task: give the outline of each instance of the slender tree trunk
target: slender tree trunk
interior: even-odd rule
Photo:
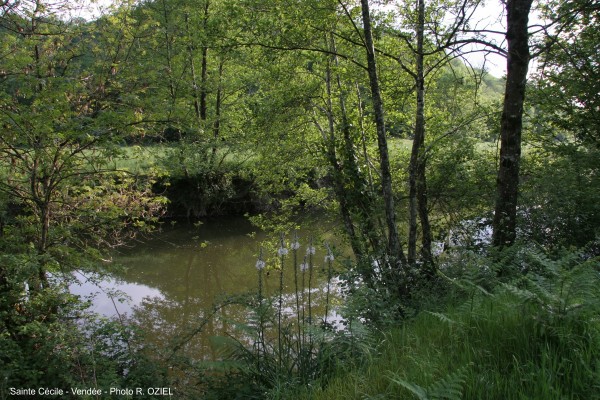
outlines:
[[[194,58],[193,56],[195,49],[192,38],[189,23],[189,15],[187,12],[185,15],[186,29],[188,37],[188,52],[190,65],[190,69],[192,81],[193,93],[193,103],[195,114],[197,119],[200,119],[200,108],[198,92],[198,88]]]
[[[37,254],[41,256],[45,254],[48,248],[48,244],[50,229],[50,202],[39,204],[40,212],[40,219],[41,217],[40,226],[41,230],[40,235],[40,240],[38,244]],[[46,263],[42,260],[39,265],[38,270],[38,275],[40,290],[49,286],[47,273],[46,272]]]
[[[363,188],[367,186],[358,168],[356,153],[346,106],[346,92],[342,83],[339,73],[336,73],[336,79],[338,94],[338,98],[341,116],[341,127],[344,146],[344,153],[342,158],[344,183],[343,187],[348,203],[350,213],[354,215],[359,225],[361,238],[366,237],[369,241],[374,249],[378,249],[380,240],[377,236],[377,229],[372,219],[372,211],[371,196],[364,194]],[[337,51],[333,34],[330,37],[333,62],[339,68],[339,60],[337,56]],[[371,271],[366,271],[362,274],[370,280]]]
[[[368,0],[361,0],[361,9],[362,13],[365,42],[368,66],[368,70],[374,110],[380,160],[380,164],[382,185],[382,195],[384,200],[387,230],[388,228],[388,253],[400,263],[405,265],[406,259],[399,238],[396,220],[393,195],[391,174],[388,151],[383,104],[379,84],[375,54]]]
[[[507,75],[503,111],[501,119],[501,127],[500,138],[501,142],[500,155],[500,163],[497,178],[497,189],[492,242],[494,246],[502,247],[512,245],[516,238],[516,224],[521,148],[522,118],[528,68],[530,57],[528,41],[528,18],[533,0],[507,0],[506,4],[507,18],[507,30],[506,37],[508,46]]]
[[[39,168],[43,168],[38,157],[38,151],[40,151],[40,145],[35,143],[35,154],[33,160],[29,182],[32,199],[37,209],[39,220],[39,239],[35,244],[35,248],[38,256],[42,256],[47,252],[49,240],[51,212],[50,208],[51,198],[49,191],[48,177],[44,177],[43,173],[40,173]],[[48,287],[48,280],[46,272],[46,264],[42,257],[38,268],[37,285],[33,284],[29,287],[33,292]]]
[[[367,171],[368,182],[368,193],[376,193],[372,171],[372,164],[367,149],[367,145],[366,134],[364,124],[364,119],[363,106],[360,89],[358,83],[356,83],[357,105],[359,117],[359,122],[361,137],[362,152]],[[376,218],[373,222],[374,226],[371,233],[371,237],[385,239],[385,224],[377,212]],[[372,241],[372,245],[375,250],[379,248],[380,241]]]
[[[360,90],[358,83],[356,83],[357,102],[357,106],[359,115],[359,123],[361,134],[361,142],[363,155],[368,173],[369,189],[374,192],[374,183],[372,174],[371,163],[370,158],[368,154],[367,147],[366,134],[364,126],[364,122],[363,105]]]
[[[173,60],[171,42],[171,38],[169,35],[170,24],[169,19],[169,13],[167,9],[167,5],[165,0],[162,1],[164,24],[164,36],[167,53],[166,55],[167,59],[169,90],[172,106],[174,108],[176,101],[176,91],[173,76]],[[184,152],[184,148],[180,146],[179,153],[179,161],[183,168],[185,176],[188,177],[189,173],[185,159]],[[181,131],[177,128],[179,141],[181,142],[183,138]],[[188,45],[191,55],[191,41]],[[192,63],[192,74],[194,74],[193,65]],[[186,13],[186,26],[188,17]],[[189,32],[189,25],[188,30]]]
[[[424,38],[425,16],[425,0],[417,0],[417,10],[418,14],[417,31],[416,74],[415,78],[416,88],[416,107],[414,135],[409,170],[409,227],[408,250],[408,263],[415,264],[417,257],[417,217],[421,224],[422,246],[421,253],[424,263],[431,263],[431,230],[429,221],[427,201],[426,169],[425,140],[424,95],[425,90],[424,67]]]
[[[417,184],[417,193],[418,211],[422,230],[421,245],[422,243],[421,252],[421,257],[424,263],[429,267],[431,267],[433,262],[431,249],[432,241],[432,237],[431,228],[429,220],[429,214],[426,175],[426,160],[424,157],[418,165],[417,173],[418,177]]]
[[[165,23],[164,28],[165,43],[167,52],[166,57],[167,57],[167,61],[169,85],[169,91],[172,102],[175,103],[175,88],[173,80],[172,52],[171,45],[171,39],[169,36],[169,29],[170,25],[169,20],[169,15],[167,10],[167,6],[165,0],[162,1],[163,11],[163,15]]]
[[[326,81],[329,135],[323,135],[325,144],[327,157],[333,170],[334,191],[339,202],[340,212],[345,230],[349,237],[352,250],[357,259],[361,259],[364,255],[364,250],[361,242],[355,230],[350,211],[349,203],[345,189],[344,191],[343,172],[342,167],[338,161],[335,148],[335,124],[333,116],[332,91],[332,83],[331,68],[328,61],[326,72]]]
[[[207,72],[208,48],[205,43],[202,48],[201,57],[201,71],[200,100],[200,119],[205,122],[207,118],[207,92],[208,94],[207,83],[208,79]],[[206,32],[208,28],[209,8],[209,0],[206,0],[204,8],[203,25],[204,32]]]
[[[217,151],[217,141],[220,137],[221,117],[222,95],[222,79],[225,60],[222,58],[219,63],[218,78],[217,89],[215,103],[215,119],[213,125],[213,138],[214,142],[212,148],[212,154],[211,156],[214,163]]]

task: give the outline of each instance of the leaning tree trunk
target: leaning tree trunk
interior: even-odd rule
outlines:
[[[516,238],[516,224],[521,148],[522,119],[528,68],[530,57],[528,41],[528,18],[533,0],[507,0],[506,4],[507,16],[507,30],[506,37],[508,46],[507,75],[503,111],[501,119],[501,139],[500,160],[496,188],[497,189],[492,242],[494,246],[501,247],[512,245]]]
[[[398,262],[402,264],[406,263],[405,256],[399,238],[396,220],[392,187],[392,182],[389,159],[385,126],[384,111],[379,84],[375,54],[368,0],[361,0],[361,7],[365,39],[365,44],[367,56],[368,70],[373,104],[374,110],[380,160],[382,188],[382,194],[384,199],[386,223],[388,231],[388,252]]]
[[[327,98],[328,134],[319,127],[323,136],[324,144],[326,151],[327,158],[332,168],[332,172],[334,191],[339,203],[341,217],[347,234],[349,238],[352,250],[357,260],[362,260],[364,256],[364,247],[361,239],[355,229],[350,210],[350,202],[348,198],[348,194],[344,187],[343,167],[338,160],[336,152],[335,123],[333,114],[332,75],[331,66],[328,61],[326,69],[326,75],[325,79],[326,83]]]

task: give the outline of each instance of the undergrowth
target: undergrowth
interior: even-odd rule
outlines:
[[[304,387],[325,385],[335,372],[349,370],[368,357],[373,345],[370,340],[373,334],[359,321],[352,319],[336,321],[332,312],[337,291],[334,280],[334,250],[325,242],[323,262],[318,268],[316,264],[317,250],[311,237],[302,250],[299,237],[295,234],[289,243],[281,236],[275,256],[269,258],[268,253],[261,248],[255,265],[257,272],[256,292],[235,296],[227,296],[193,331],[179,339],[167,361],[181,372],[176,385],[185,387],[185,398],[222,399],[279,399],[288,397]],[[221,309],[232,306],[245,317],[241,320],[229,318],[226,323],[233,328],[223,336],[211,337],[211,346],[217,355],[217,360],[196,362],[185,355],[183,350],[189,341],[210,321],[217,318],[227,318],[220,314]],[[269,274],[279,282],[277,290],[269,292],[264,284]],[[286,293],[285,286],[292,287],[292,293]],[[319,283],[316,274],[322,275]]]
[[[597,258],[590,258],[579,252],[552,258],[539,249],[516,246],[507,254],[494,258],[463,254],[444,268],[441,276],[448,284],[446,310],[421,311],[416,317],[388,330],[382,335],[377,357],[365,366],[356,368],[351,373],[341,373],[324,388],[305,389],[303,397],[313,399],[489,399],[600,399],[600,321],[599,263]],[[297,393],[288,398],[299,398]]]

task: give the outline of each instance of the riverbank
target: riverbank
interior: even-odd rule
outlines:
[[[112,164],[113,168],[127,171],[140,176],[153,176],[153,194],[164,197],[168,200],[163,220],[197,221],[211,217],[252,215],[278,210],[282,203],[295,196],[301,187],[316,189],[326,187],[328,178],[311,174],[298,181],[295,189],[265,185],[261,181],[262,170],[257,166],[257,159],[253,154],[222,147],[214,154],[210,148],[204,154],[201,149],[190,149],[186,145],[169,143],[156,144],[122,146],[121,157]]]
[[[326,382],[326,386],[305,392],[303,396],[291,395],[285,397],[324,400],[377,398],[462,399],[599,399],[600,324],[597,319],[600,304],[597,291],[599,263],[597,259],[574,260],[572,254],[553,261],[541,257],[530,249],[523,249],[525,256],[521,260],[539,268],[525,276],[502,281],[492,277],[482,280],[482,272],[471,271],[472,275],[453,280],[448,293],[438,305],[399,325],[389,327],[378,334],[370,358],[349,370],[341,369],[334,378]]]

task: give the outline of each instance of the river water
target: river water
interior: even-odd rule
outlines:
[[[73,293],[86,297],[93,293],[92,309],[102,315],[133,321],[149,333],[148,338],[157,345],[168,345],[195,331],[194,338],[189,347],[203,358],[216,358],[215,350],[211,343],[211,337],[235,334],[236,326],[247,323],[248,309],[243,307],[227,306],[210,319],[215,305],[223,301],[226,297],[248,293],[257,293],[258,287],[257,257],[261,244],[267,237],[264,233],[256,232],[250,223],[243,218],[221,218],[197,225],[181,224],[166,227],[160,232],[114,255],[114,262],[124,266],[125,270],[98,282],[80,275],[81,284],[70,287]],[[298,298],[296,288],[301,293],[308,293],[309,273],[294,272],[293,252],[289,250],[284,269],[284,307],[290,319],[294,317]],[[322,246],[315,246],[316,250],[311,292],[315,313],[323,312],[323,304],[327,289],[326,266],[324,262],[325,250]],[[280,264],[275,247],[269,251],[266,247],[264,257],[267,261],[267,266],[262,275],[262,290],[265,295],[278,295],[280,280],[278,268]],[[303,260],[308,239],[300,234],[301,247],[298,251],[297,267]],[[334,313],[328,317],[331,321],[340,318]]]

